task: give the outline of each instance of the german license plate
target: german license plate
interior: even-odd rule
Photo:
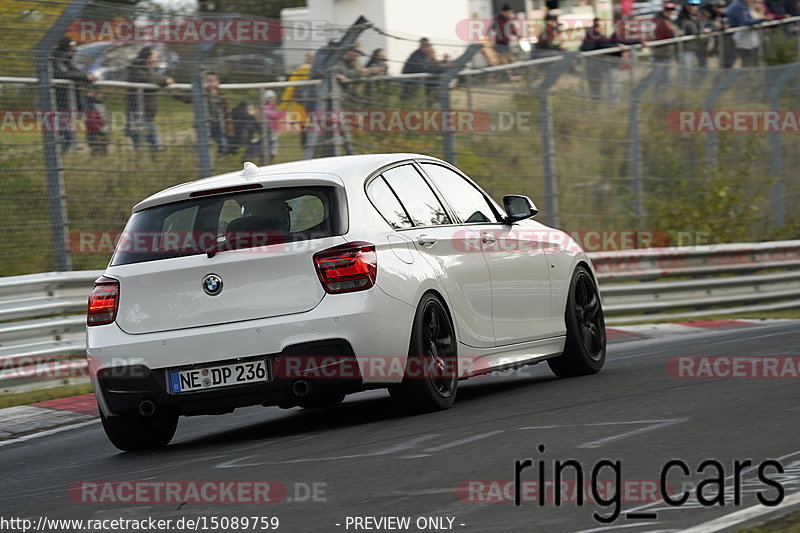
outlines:
[[[252,383],[262,383],[270,380],[269,367],[266,360],[262,359],[219,366],[171,371],[169,373],[169,388],[171,393],[175,394]]]

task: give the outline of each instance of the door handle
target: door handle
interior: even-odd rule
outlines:
[[[497,238],[494,234],[487,232],[485,232],[481,234],[481,241],[485,244],[492,245],[496,243],[497,239]]]
[[[425,246],[431,246],[435,244],[439,240],[435,237],[422,234],[417,237],[417,241],[420,245]]]

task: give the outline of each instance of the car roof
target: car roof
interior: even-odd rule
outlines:
[[[440,161],[436,158],[426,155],[409,153],[353,155],[302,160],[258,167],[252,164],[245,164],[245,169],[200,179],[177,185],[154,194],[133,207],[134,212],[158,205],[189,199],[191,193],[215,189],[240,186],[257,183],[270,187],[278,186],[305,185],[323,182],[336,183],[347,186],[353,186],[353,182],[362,183],[370,174],[387,165],[397,162],[412,159],[420,159]]]

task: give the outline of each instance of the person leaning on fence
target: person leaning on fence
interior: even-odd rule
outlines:
[[[367,76],[368,72],[365,67],[361,65],[359,59],[365,55],[359,43],[357,42],[347,47],[333,71],[338,82],[348,91],[353,92],[358,88],[355,82]]]
[[[258,137],[261,131],[261,124],[256,116],[254,107],[246,101],[241,101],[233,110],[231,114],[233,129],[233,134],[229,140],[229,154],[238,155],[241,149],[245,147],[245,159],[250,160],[257,158],[260,153],[261,145],[262,140]]]
[[[690,35],[697,36],[696,40],[686,42],[681,53],[680,61],[682,66],[688,68],[706,68],[707,64],[708,46],[708,41],[703,35],[708,32],[704,26],[699,13],[699,7],[702,0],[686,0],[682,7],[677,19],[677,24],[683,35]]]
[[[711,3],[701,6],[699,11],[701,18],[704,22],[704,27],[711,32],[724,32],[729,26],[725,12],[726,3],[725,0],[712,0]],[[717,36],[712,39],[712,45],[708,55],[713,56],[718,56],[720,59],[720,66],[724,68],[731,68],[736,61],[735,47],[731,35],[723,33],[721,36]]]
[[[610,93],[614,93],[616,71],[619,67],[622,60],[622,50],[601,55],[586,57],[586,74],[592,98],[598,99],[602,96],[604,86],[608,88]],[[617,48],[621,46],[640,44],[640,41],[623,39],[616,31],[610,36],[606,36],[603,30],[602,23],[599,18],[594,18],[592,26],[587,29],[579,51],[584,52],[612,48]]]
[[[498,61],[498,64],[508,64],[514,62],[514,56],[511,50],[511,38],[519,38],[519,33],[515,25],[514,13],[509,4],[504,4],[500,12],[494,19],[492,25],[492,29],[494,40],[494,46]]]
[[[76,47],[76,43],[68,37],[63,37],[54,48],[51,59],[53,79],[71,80],[75,85],[55,84],[56,107],[58,111],[64,111],[76,114],[80,111],[84,111],[84,93],[88,85],[96,80],[95,76],[77,67],[73,62]],[[62,151],[68,151],[73,148],[76,135],[73,126],[69,124],[59,128],[60,139]]]
[[[744,31],[734,32],[733,37],[737,55],[741,60],[742,67],[754,67],[758,66],[758,49],[760,45],[760,37],[759,30],[755,28]],[[736,0],[729,5],[725,12],[731,28],[752,26],[763,21],[763,17],[758,17],[751,11],[754,3],[758,0]]]
[[[561,25],[556,14],[552,13],[546,13],[542,31],[535,46],[531,52],[531,58],[534,59],[563,51],[563,44],[561,38]]]
[[[126,97],[125,112],[126,118],[125,133],[132,139],[135,149],[148,143],[153,151],[163,151],[156,126],[153,122],[158,110],[157,93],[158,89],[152,88],[128,88]],[[159,74],[156,68],[158,57],[156,49],[150,46],[144,46],[126,70],[126,81],[133,83],[144,83],[165,87],[173,83],[172,78]]]
[[[680,31],[674,22],[677,20],[677,5],[672,2],[664,2],[662,9],[655,17],[655,28],[653,33],[654,41],[670,39],[680,36]],[[670,63],[676,54],[677,48],[675,44],[667,44],[669,45],[653,46],[651,52],[654,62],[661,63]]]
[[[402,74],[418,74],[422,73],[433,74],[439,74],[448,69],[450,65],[447,61],[441,62],[436,60],[434,47],[428,39],[424,37],[420,39],[418,48],[407,58],[402,70]],[[408,98],[412,94],[414,90],[420,86],[419,81],[415,81],[405,84],[401,96],[402,99]],[[436,80],[426,79],[424,83],[426,94],[430,91],[434,90],[436,86]]]

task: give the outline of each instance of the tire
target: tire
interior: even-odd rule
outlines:
[[[334,407],[340,405],[343,401],[346,395],[342,392],[334,391],[325,391],[323,392],[315,393],[305,397],[298,399],[298,405],[305,409],[315,409],[329,407]]]
[[[455,400],[458,382],[457,367],[457,344],[453,325],[444,305],[434,294],[426,294],[422,299],[415,314],[404,378],[401,384],[390,386],[389,393],[402,409],[416,413],[447,410]]]
[[[547,360],[551,370],[559,377],[564,378],[597,373],[603,367],[606,355],[606,337],[604,317],[597,285],[587,267],[579,266],[573,274],[569,289],[565,313],[565,321],[567,329],[565,348],[561,356]]]
[[[146,418],[138,415],[115,415],[106,417],[101,411],[101,420],[104,431],[111,442],[115,447],[123,451],[139,451],[156,449],[166,447],[174,436],[178,421],[178,416],[173,414],[164,414]]]

